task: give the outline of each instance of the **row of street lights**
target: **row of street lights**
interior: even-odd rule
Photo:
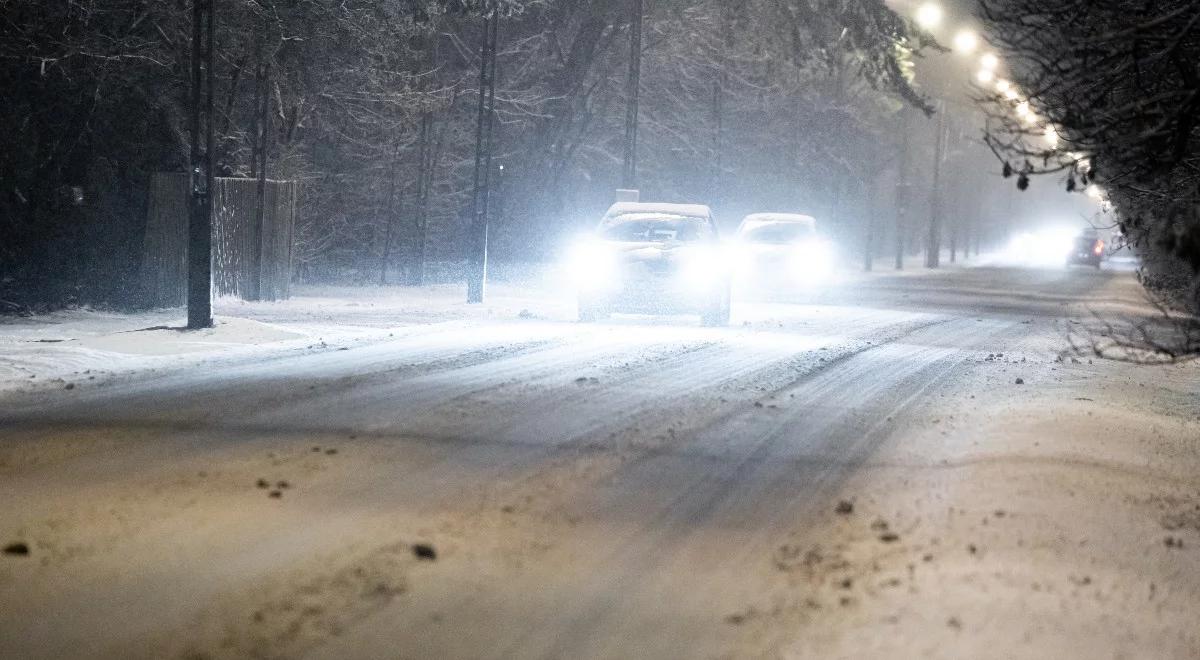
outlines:
[[[1048,148],[1056,151],[1079,171],[1086,173],[1091,169],[1087,154],[1060,150],[1062,139],[1058,130],[1053,124],[1043,121],[1013,82],[1000,76],[1001,60],[994,52],[984,52],[979,57],[977,70],[974,79],[980,87],[993,92],[1011,105],[1018,120],[1029,129],[1036,132],[1038,125],[1042,126],[1042,138]],[[931,33],[939,29],[945,20],[945,12],[937,2],[925,2],[915,10],[914,19],[918,26]],[[975,31],[969,28],[961,28],[954,35],[952,43],[954,51],[965,56],[974,56],[980,48],[981,39]],[[1105,192],[1094,183],[1085,188],[1085,193],[1091,198],[1103,204],[1107,198]]]

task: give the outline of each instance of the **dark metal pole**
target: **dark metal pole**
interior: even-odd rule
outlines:
[[[863,272],[872,272],[876,248],[875,235],[877,229],[874,199],[874,195],[868,195],[868,199],[863,201],[859,207],[863,215],[864,244],[863,249]],[[867,187],[863,181],[863,188]]]
[[[627,109],[625,130],[624,165],[622,187],[626,189],[637,189],[638,148],[638,135],[641,57],[642,45],[642,27],[644,7],[644,0],[630,0],[631,4],[630,48],[629,67],[627,79]]]
[[[264,292],[264,229],[266,202],[268,139],[271,134],[270,123],[270,108],[271,64],[269,56],[264,56],[260,48],[256,80],[259,87],[256,97],[260,105],[256,109],[257,118],[255,122],[257,152],[254,155],[257,179],[255,215],[252,230],[251,258],[253,263],[252,284],[249,298],[253,300],[274,299],[276,291]]]
[[[190,121],[191,145],[190,160],[191,198],[188,231],[188,280],[187,287],[188,329],[212,327],[211,285],[212,281],[212,218],[214,182],[213,159],[214,144],[213,127],[214,105],[213,82],[215,16],[214,0],[193,0],[191,83],[191,114]]]
[[[470,236],[467,281],[468,286],[467,299],[468,304],[478,304],[484,302],[487,265],[488,237],[488,208],[491,155],[491,136],[494,119],[495,69],[499,14],[494,10],[484,20],[481,53],[474,181],[473,209]]]
[[[908,229],[907,214],[910,195],[911,178],[910,171],[911,127],[911,115],[906,108],[901,110],[901,120],[900,124],[901,138],[898,178],[896,189],[895,220],[895,261],[894,266],[896,270],[904,270],[904,255]]]
[[[931,213],[927,243],[925,264],[927,268],[938,268],[940,264],[940,245],[942,228],[941,171],[942,161],[944,156],[946,137],[946,107],[943,101],[938,108],[938,121],[936,130],[931,198]]]
[[[724,160],[723,154],[725,126],[725,116],[724,98],[728,83],[729,50],[731,46],[730,13],[728,4],[722,4],[718,17],[721,42],[719,56],[719,71],[714,81],[713,104],[715,131],[714,139],[715,165],[713,179],[713,201],[718,204],[721,200],[723,188],[722,184]]]
[[[388,180],[388,189],[387,204],[385,210],[385,235],[381,253],[380,266],[380,286],[386,286],[389,261],[390,261],[395,221],[397,213],[396,204],[397,173],[401,151],[401,142],[397,140],[392,158],[387,172]]]

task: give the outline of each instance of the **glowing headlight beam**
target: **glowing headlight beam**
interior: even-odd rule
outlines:
[[[798,246],[793,256],[791,269],[794,276],[803,284],[818,284],[828,279],[833,273],[835,259],[832,246],[822,240],[810,240]]]
[[[580,240],[569,252],[566,268],[573,285],[578,289],[584,291],[595,291],[613,285],[617,274],[616,257],[609,247],[599,240],[589,239]]]

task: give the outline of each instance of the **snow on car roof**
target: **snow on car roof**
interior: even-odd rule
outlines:
[[[741,223],[742,228],[748,228],[751,226],[760,226],[768,224],[803,224],[815,229],[816,221],[812,216],[802,214],[786,213],[757,213],[746,216]]]
[[[711,217],[711,210],[707,205],[690,204],[655,203],[636,202],[619,202],[610,207],[606,214],[606,219],[625,214],[656,214],[703,218]]]

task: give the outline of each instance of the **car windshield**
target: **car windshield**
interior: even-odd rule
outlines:
[[[600,229],[600,234],[603,239],[624,242],[654,242],[658,243],[677,242],[695,242],[706,238],[709,232],[706,220],[701,218],[663,214],[644,214],[624,214],[611,219]]]
[[[810,225],[801,223],[775,223],[753,228],[744,233],[743,237],[746,241],[765,244],[782,245],[794,243],[814,236],[814,230]]]
[[[1091,250],[1095,244],[1099,239],[1095,236],[1080,236],[1075,239],[1076,248],[1082,250]]]

